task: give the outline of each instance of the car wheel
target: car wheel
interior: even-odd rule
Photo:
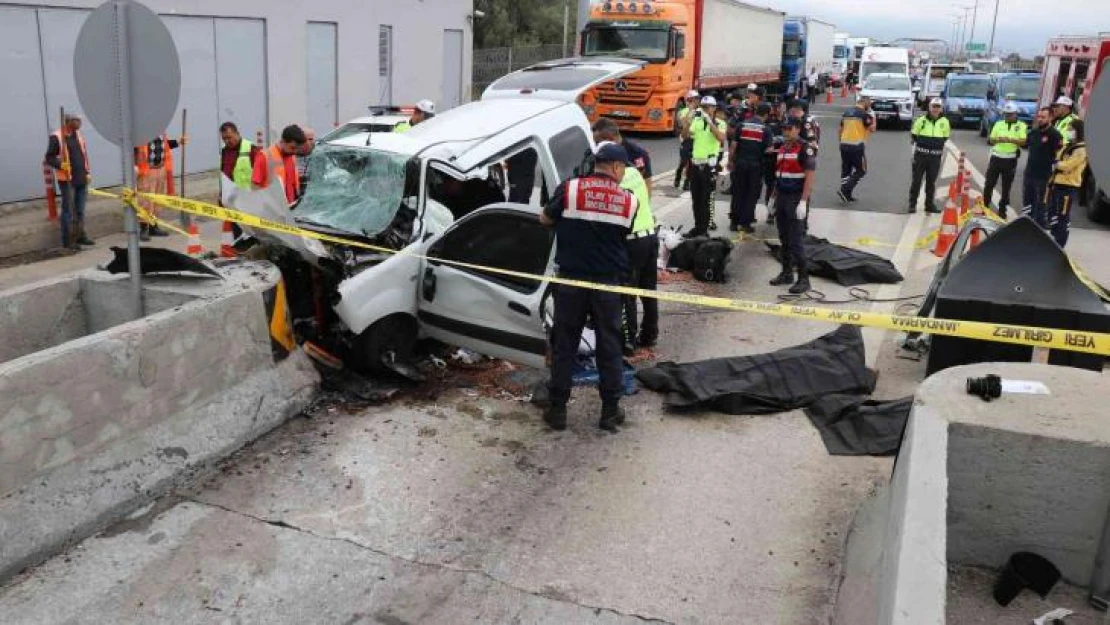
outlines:
[[[405,314],[393,314],[377,321],[357,336],[351,347],[351,353],[348,363],[355,371],[368,374],[385,372],[389,370],[382,362],[386,359],[403,362],[410,359],[414,351],[417,337],[417,327],[415,319]]]
[[[1110,224],[1110,199],[1102,189],[1098,188],[1093,197],[1088,200],[1087,205],[1087,216],[1091,221],[1102,224]]]

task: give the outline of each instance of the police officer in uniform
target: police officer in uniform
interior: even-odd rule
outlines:
[[[819,152],[821,130],[816,118],[809,114],[809,103],[804,100],[796,99],[789,104],[788,113],[793,118],[801,120],[803,124],[800,131],[800,138],[812,147]]]
[[[414,126],[434,117],[436,112],[435,103],[430,100],[424,99],[416,103],[413,113],[408,121],[401,122],[394,127],[393,133],[404,133],[409,131]]]
[[[555,189],[540,218],[541,223],[556,230],[556,263],[560,277],[618,286],[629,272],[627,244],[639,203],[634,195],[620,187],[629,158],[626,150],[618,144],[607,143],[597,148],[593,174],[568,180]],[[555,284],[552,288],[554,297],[554,321],[551,333],[552,355],[550,390],[551,405],[544,415],[545,422],[556,431],[565,429],[573,373],[582,332],[588,318],[593,319],[596,335],[596,362],[600,377],[599,389],[602,402],[602,412],[598,427],[615,433],[625,417],[619,405],[623,387],[623,364],[621,352],[622,297],[618,294]]]
[[[630,265],[630,272],[626,283],[630,286],[647,290],[655,290],[657,286],[657,262],[659,251],[656,224],[651,205],[651,156],[640,146],[624,138],[615,122],[604,117],[593,124],[594,141],[601,147],[607,143],[615,143],[624,147],[628,155],[630,167],[626,167],[620,186],[634,194],[639,205],[627,246]],[[639,298],[626,295],[622,326],[624,342],[622,348],[624,355],[631,356],[637,347],[654,347],[658,338],[658,300],[651,298]],[[639,323],[637,308],[638,298],[642,303],[644,311],[643,324]]]
[[[817,150],[802,140],[800,136],[804,121],[789,116],[783,123],[784,143],[779,153],[776,169],[775,211],[782,256],[782,272],[769,282],[773,286],[792,285],[788,291],[792,294],[803,294],[810,290],[803,240],[808,214],[808,205],[814,184],[817,160]],[[793,271],[796,267],[798,273],[796,282]]]
[[[943,114],[943,105],[941,99],[932,99],[927,114],[916,119],[911,129],[911,141],[914,146],[911,183],[908,204],[908,213],[915,213],[923,178],[925,183],[925,213],[937,213],[941,212],[935,205],[936,182],[940,172],[945,146],[951,134],[950,122]]]
[[[773,145],[773,136],[771,130],[765,122],[772,109],[767,103],[759,104],[754,116],[740,124],[737,138],[734,142],[730,153],[729,164],[732,180],[732,191],[730,213],[730,232],[742,231],[749,234],[754,233],[755,209],[762,190],[764,173],[764,162]]]
[[[713,198],[715,171],[719,155],[726,139],[727,123],[716,118],[717,103],[713,96],[706,96],[701,100],[702,107],[687,119],[684,125],[682,136],[693,141],[691,164],[691,191],[695,228],[686,235],[689,238],[706,235],[711,230],[715,230]]]
[[[1064,144],[1062,147],[1067,147],[1069,131],[1073,122],[1079,118],[1074,113],[1074,102],[1070,97],[1061,95],[1053,104],[1054,122],[1054,126],[1064,139]]]
[[[990,205],[995,187],[1001,177],[1000,200],[998,204],[998,214],[1005,219],[1010,202],[1010,193],[1016,173],[1018,160],[1020,156],[1020,148],[1025,146],[1028,133],[1027,125],[1018,119],[1018,109],[1015,103],[1007,103],[1003,109],[1004,118],[995,123],[991,131],[989,139],[992,149],[983,191],[984,204]]]
[[[692,168],[689,163],[692,155],[693,140],[683,136],[680,141],[680,157],[674,184],[675,189],[689,190],[692,174]],[[686,95],[684,106],[679,113],[680,128],[684,128],[691,117],[699,107],[699,93],[695,90],[690,90]],[[685,172],[687,179],[683,182],[682,177]]]

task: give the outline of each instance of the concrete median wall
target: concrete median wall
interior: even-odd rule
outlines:
[[[137,321],[121,323],[127,285],[124,281],[92,278],[61,280],[0,295],[0,311],[12,311],[35,290],[48,295],[54,309],[44,316],[62,319],[41,334],[59,344],[0,363],[0,534],[0,580],[127,515],[197,469],[223,457],[301,410],[315,391],[317,375],[300,351],[277,362],[272,351],[263,294],[275,285],[279,275],[274,267],[258,262],[252,269],[241,268],[225,282],[181,283],[152,281],[146,290],[148,306],[165,308]],[[0,337],[12,335],[17,329],[0,325]],[[78,321],[74,301],[90,319]]]
[[[838,624],[873,622],[885,625],[943,624],[949,592],[948,566],[968,565],[1000,569],[1015,551],[1032,551],[1054,562],[1066,580],[1082,587],[1090,582],[1110,502],[1110,422],[1105,417],[1105,406],[1110,405],[1110,387],[1102,374],[1072,368],[1018,363],[985,363],[947,369],[927,379],[920,387],[886,498],[884,519],[861,524],[863,532],[849,540],[846,570],[834,620]],[[988,403],[966,393],[966,378],[998,373],[1003,379],[1043,381],[1051,395],[1009,394]]]

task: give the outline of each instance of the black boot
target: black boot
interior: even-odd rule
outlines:
[[[546,410],[543,416],[543,420],[553,429],[557,431],[564,431],[567,426],[567,409],[565,404],[553,402]]]
[[[601,417],[599,423],[599,427],[604,430],[614,433],[618,431],[618,426],[624,424],[626,420],[625,414],[617,402],[604,402],[603,404]]]
[[[794,276],[790,264],[784,264],[781,273],[768,283],[772,286],[781,286],[794,283]]]
[[[86,246],[91,246],[95,245],[95,241],[88,237],[86,233],[84,228],[84,224],[79,222],[77,226],[77,233],[76,244]]]
[[[808,275],[808,273],[804,271],[800,271],[798,275],[798,279],[788,291],[791,294],[799,295],[807,293],[811,287]]]

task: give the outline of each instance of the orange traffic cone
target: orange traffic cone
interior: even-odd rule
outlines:
[[[941,224],[938,234],[936,245],[933,251],[934,255],[940,258],[945,257],[956,240],[958,234],[959,222],[955,200],[950,196],[946,202],[942,217]]]
[[[833,92],[831,87],[827,87],[826,90],[826,104],[832,104],[833,102]]]
[[[846,81],[842,81],[842,87],[840,97],[844,98],[848,97],[848,86]]]
[[[186,254],[190,256],[197,257],[203,254],[203,248],[200,241],[198,228],[195,222],[189,225],[188,243],[186,249]]]
[[[238,255],[234,247],[234,235],[231,221],[224,221],[223,224],[221,237],[220,258],[236,258]]]

